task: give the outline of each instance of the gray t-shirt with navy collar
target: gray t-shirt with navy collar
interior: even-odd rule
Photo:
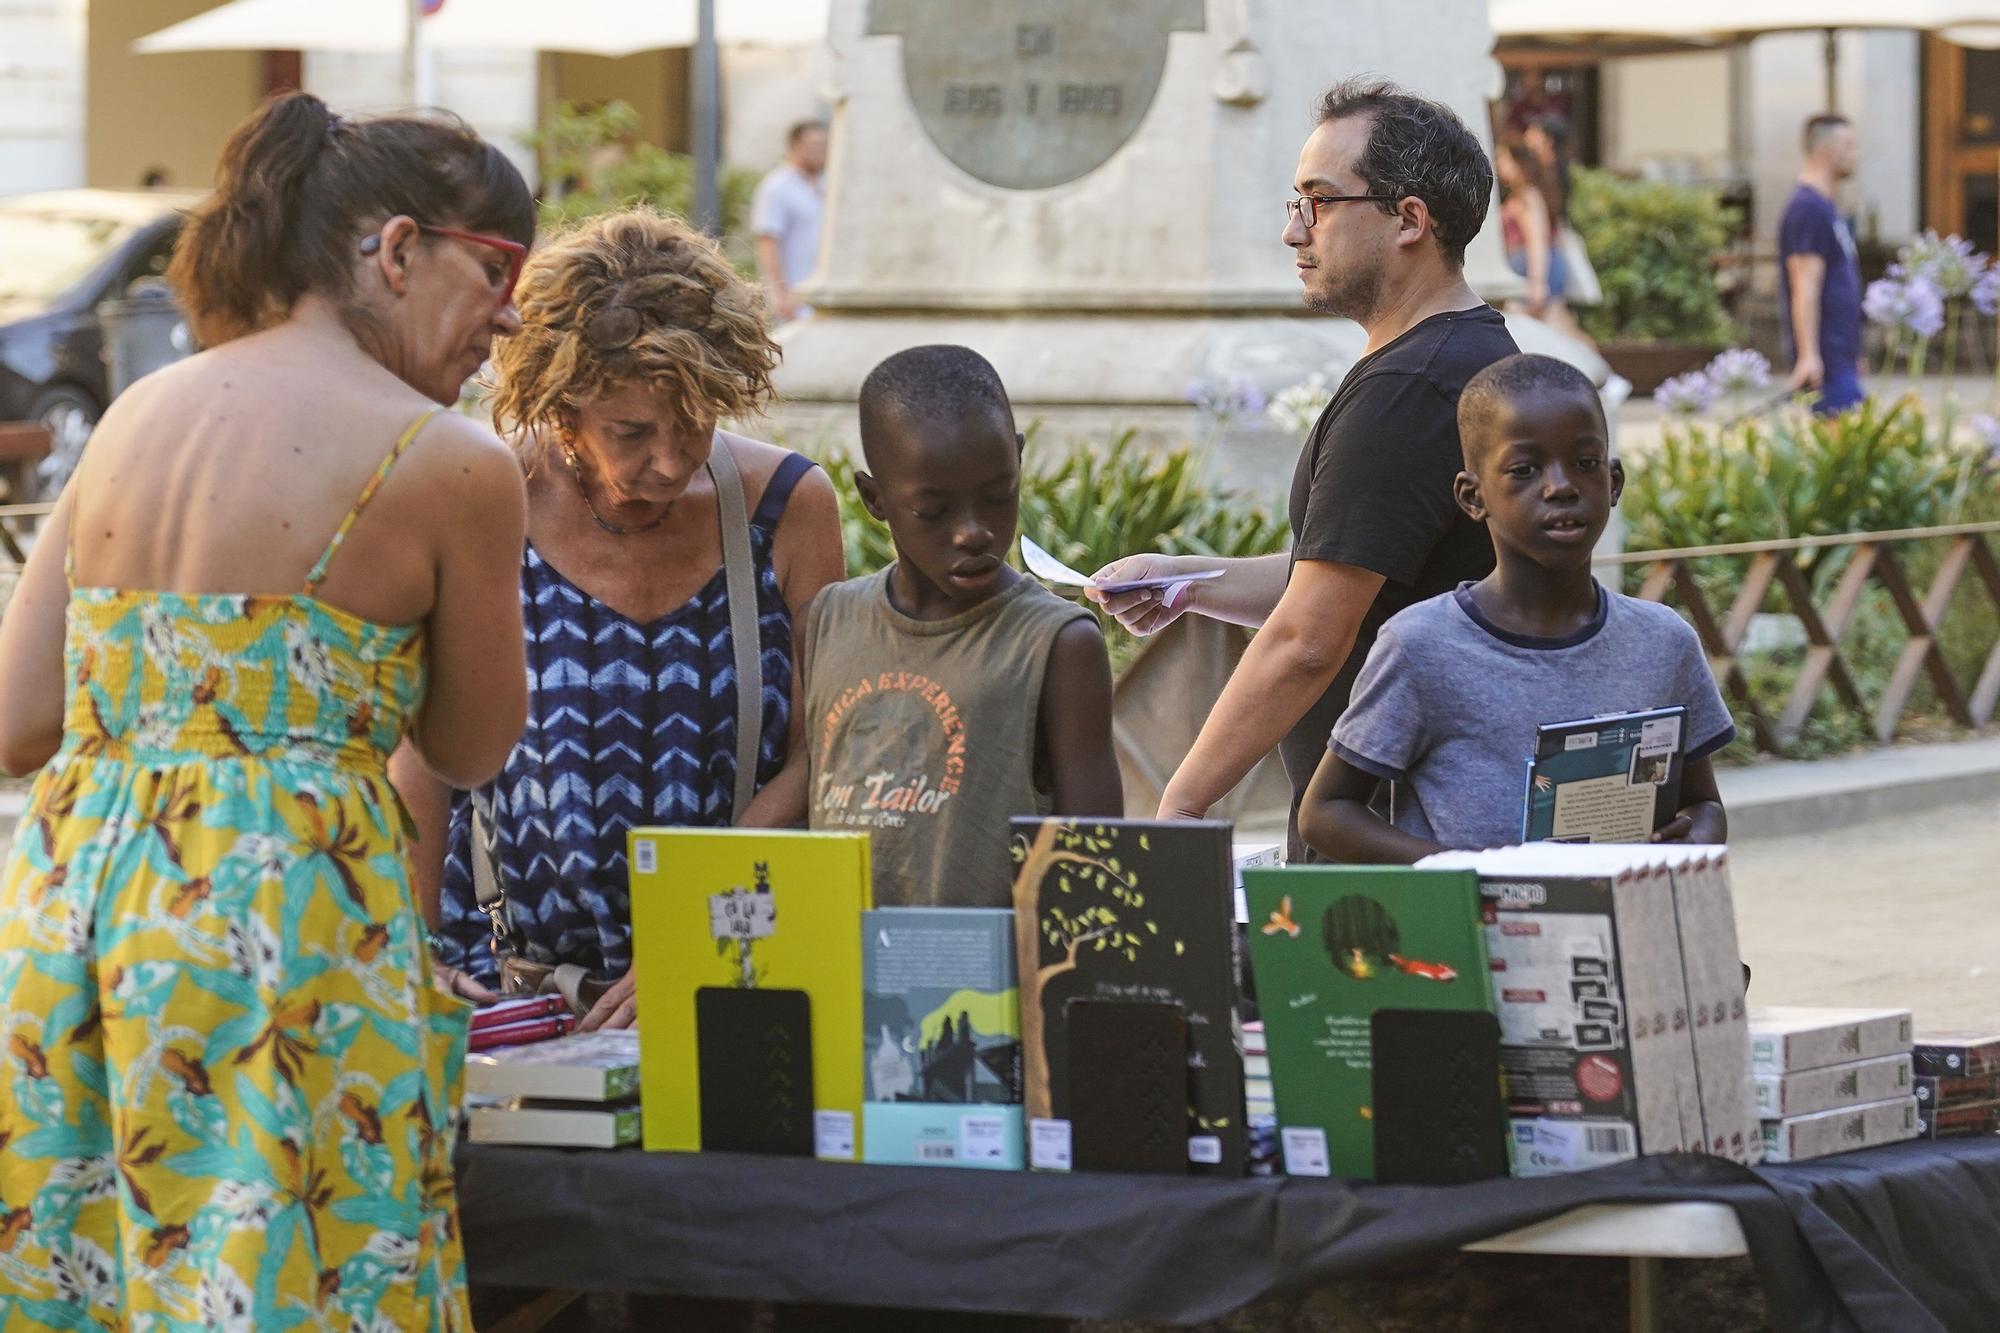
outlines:
[[[1695,631],[1668,607],[1608,592],[1600,584],[1598,615],[1576,635],[1538,639],[1505,631],[1481,614],[1466,585],[1405,609],[1386,622],[1356,681],[1350,705],[1333,730],[1330,747],[1348,763],[1393,782],[1392,818],[1397,828],[1452,848],[1483,848],[1520,842],[1527,767],[1540,725],[1676,705],[1687,707],[1687,756],[1702,758],[1730,743],[1736,733]]]

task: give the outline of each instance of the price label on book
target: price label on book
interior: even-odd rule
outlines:
[[[854,1115],[850,1112],[834,1110],[816,1110],[814,1114],[815,1140],[815,1156],[824,1159],[852,1161],[855,1157]]]
[[[1220,1137],[1209,1135],[1195,1135],[1187,1140],[1188,1159],[1193,1163],[1207,1165],[1216,1165],[1222,1161],[1222,1146]]]
[[[1006,1122],[1001,1116],[966,1114],[960,1117],[960,1155],[962,1160],[969,1162],[999,1162],[1005,1159]]]
[[[1281,1130],[1282,1147],[1286,1174],[1293,1176],[1309,1176],[1326,1177],[1330,1175],[1328,1149],[1324,1130],[1316,1126],[1303,1127],[1286,1127]]]
[[[1070,1121],[1054,1119],[1032,1119],[1030,1123],[1030,1163],[1033,1169],[1067,1171],[1072,1167]]]
[[[657,869],[657,844],[649,838],[636,839],[634,845],[634,870],[645,875],[655,873]]]

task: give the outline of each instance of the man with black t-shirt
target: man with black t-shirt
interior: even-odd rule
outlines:
[[[1297,808],[1381,624],[1399,609],[1489,573],[1495,560],[1485,530],[1458,510],[1452,485],[1462,463],[1456,420],[1457,396],[1473,374],[1518,350],[1500,317],[1463,280],[1464,249],[1483,225],[1493,187],[1492,167],[1479,141],[1448,108],[1385,83],[1350,81],[1328,91],[1300,158],[1283,241],[1293,249],[1309,309],[1356,320],[1368,334],[1367,348],[1317,422],[1298,463],[1290,500],[1291,553],[1239,560],[1142,555],[1115,562],[1097,576],[1105,583],[1225,566],[1225,576],[1163,593],[1091,594],[1134,633],[1151,634],[1189,611],[1259,629],[1163,797],[1161,819],[1201,818],[1274,747],[1280,748],[1293,787],[1291,857],[1306,858],[1296,830]]]

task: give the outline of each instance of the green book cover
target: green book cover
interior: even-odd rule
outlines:
[[[1477,879],[1470,870],[1316,866],[1245,871],[1250,957],[1267,1040],[1280,1132],[1289,1174],[1371,1179],[1374,1172],[1371,1017],[1377,1009],[1493,1009]]]

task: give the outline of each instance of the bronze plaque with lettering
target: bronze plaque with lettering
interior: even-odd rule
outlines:
[[[873,0],[867,30],[870,35],[900,34],[905,83],[927,134],[950,161],[982,181],[1012,189],[1044,188],[1075,180],[1103,164],[1132,135],[1155,97],[1165,65],[1169,32],[1202,30],[1206,0],[894,0]]]

